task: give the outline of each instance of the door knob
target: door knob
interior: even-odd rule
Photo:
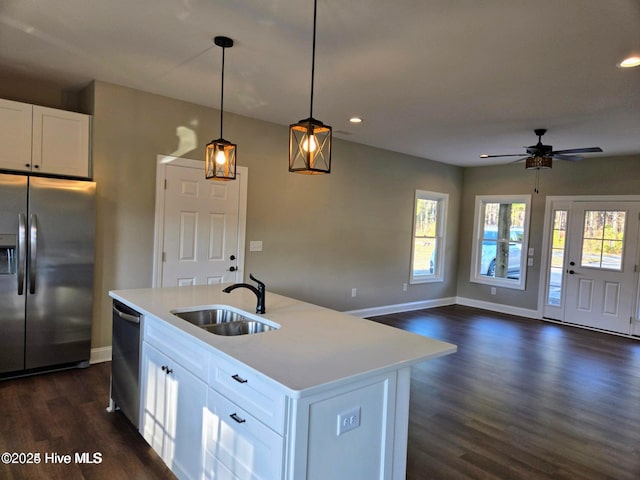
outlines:
[[[233,266],[232,265],[229,269],[229,271],[233,272],[237,270],[237,268]]]
[[[568,270],[568,273],[572,275],[576,274],[575,273],[575,271],[573,270]]]
[[[575,262],[574,261],[570,261],[570,265],[573,266],[575,266]]]
[[[230,257],[231,262],[232,261],[236,259],[235,255],[232,254]]]

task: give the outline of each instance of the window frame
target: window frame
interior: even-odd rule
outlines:
[[[528,250],[529,230],[531,211],[531,195],[478,195],[475,200],[470,277],[470,282],[499,287],[521,290],[525,290],[526,286],[526,278],[528,258]],[[496,203],[502,204],[511,203],[525,203],[525,218],[523,224],[523,235],[521,248],[520,269],[520,279],[506,278],[490,277],[479,272],[481,262],[482,244],[484,237],[484,223],[485,204]]]
[[[448,193],[435,192],[426,190],[416,189],[414,197],[413,210],[410,265],[409,284],[420,284],[444,281],[444,267],[446,231],[446,218],[448,207],[449,197]],[[436,244],[434,257],[435,259],[433,273],[415,275],[414,270],[415,244],[417,223],[416,219],[418,200],[428,200],[437,202],[437,213],[435,233]]]

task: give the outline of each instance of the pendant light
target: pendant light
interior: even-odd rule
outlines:
[[[294,173],[313,174],[321,174],[330,173],[331,161],[332,128],[313,118],[313,104],[315,61],[317,0],[314,0],[313,31],[312,61],[311,82],[310,113],[309,118],[304,119],[295,124],[290,125],[289,146],[289,171]]]
[[[228,141],[223,138],[223,111],[224,89],[224,75],[225,49],[233,47],[233,40],[227,37],[217,35],[214,39],[214,44],[222,48],[222,64],[221,87],[220,116],[220,138],[212,141],[206,146],[205,159],[206,179],[219,180],[234,180],[236,177],[236,149],[237,145]]]

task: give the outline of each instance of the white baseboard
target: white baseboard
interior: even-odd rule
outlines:
[[[444,298],[384,306],[374,307],[343,312],[348,314],[364,318],[410,311],[426,309],[457,304],[507,314],[528,318],[537,319],[541,318],[537,310],[528,309],[501,304],[483,301],[462,297],[450,297]]]
[[[541,317],[537,310],[521,308],[508,305],[483,301],[462,297],[456,297],[455,303],[460,305],[473,307],[486,310],[507,314],[528,318],[536,319],[540,319]]]
[[[111,361],[112,355],[112,346],[107,347],[93,348],[91,351],[90,360],[90,364],[100,363],[104,362]]]
[[[452,297],[448,298],[444,298],[399,304],[375,307],[343,312],[345,313],[363,318],[397,313],[432,308],[441,306],[452,305],[456,303],[456,298]]]

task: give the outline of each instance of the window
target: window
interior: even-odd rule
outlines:
[[[559,209],[553,211],[553,217],[551,245],[551,256],[548,275],[547,288],[547,304],[558,307],[562,306],[562,288],[564,261],[566,246],[566,238],[568,222],[568,210],[564,209]]]
[[[510,288],[525,289],[528,232],[530,205],[530,194],[522,196],[477,196],[476,200],[474,224],[474,239],[472,253],[471,281]]]
[[[414,208],[413,241],[411,263],[411,272],[410,283],[423,283],[443,280],[444,242],[444,230],[448,199],[448,194],[438,193],[420,190],[416,190]]]
[[[603,211],[585,210],[584,217],[584,227],[582,244],[581,267],[622,271],[622,258],[626,220],[626,211]]]

